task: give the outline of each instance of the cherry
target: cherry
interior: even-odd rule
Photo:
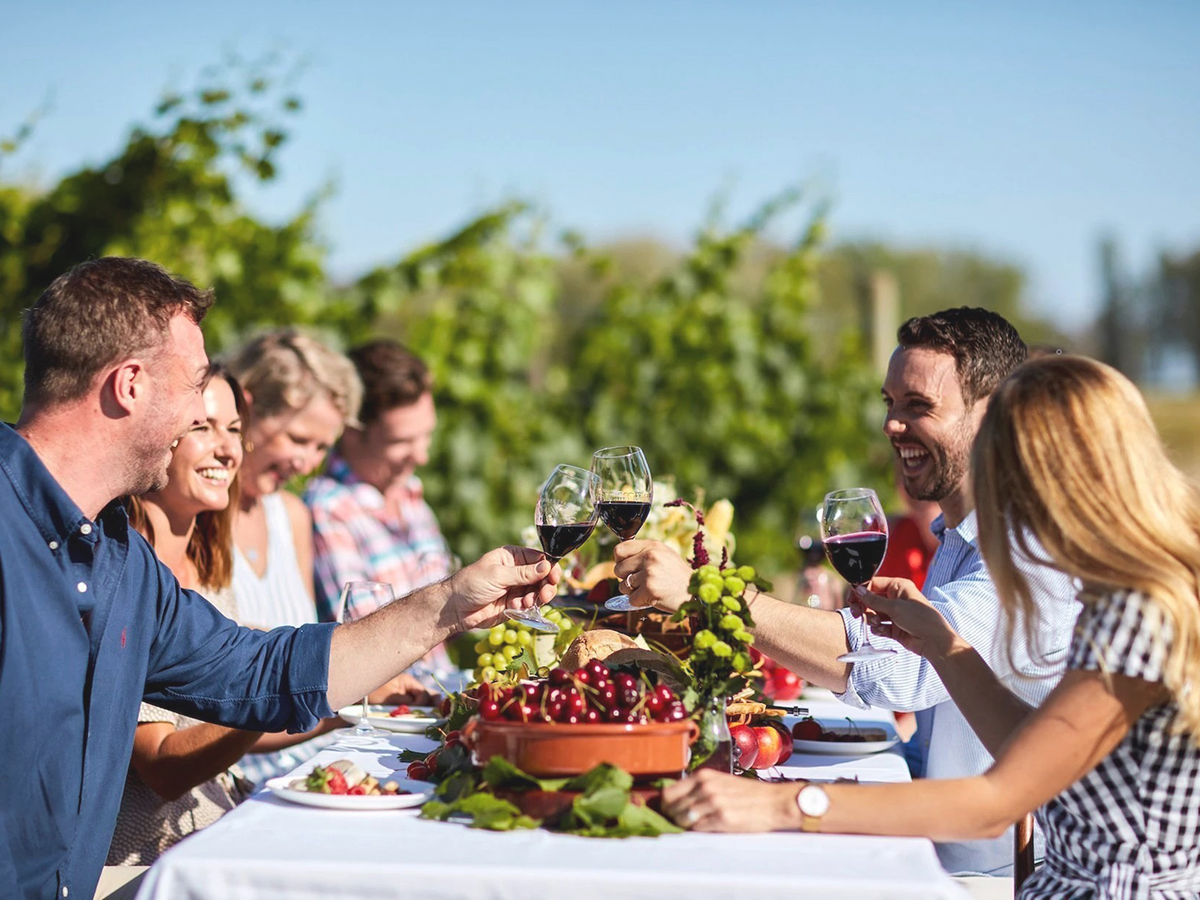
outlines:
[[[688,716],[682,703],[675,701],[666,709],[663,720],[673,722],[682,720]]]
[[[548,702],[546,708],[547,715],[554,721],[562,721],[567,711],[567,705],[564,698],[560,697]]]
[[[587,707],[583,695],[574,689],[569,689],[567,694],[566,701],[567,711],[569,715],[582,716],[585,712]]]
[[[596,678],[608,678],[610,674],[609,668],[601,661],[594,659],[588,662],[585,666],[592,674]]]
[[[431,773],[429,768],[424,761],[418,760],[409,764],[406,771],[407,777],[410,779],[420,781],[428,780]]]
[[[600,689],[599,693],[594,699],[599,705],[605,709],[610,709],[618,705],[618,700],[617,689],[610,684]]]
[[[676,699],[675,695],[671,688],[665,684],[659,684],[655,690],[655,694],[660,697],[664,704],[669,704]]]
[[[647,713],[657,718],[668,706],[657,693],[648,695],[644,707]]]
[[[640,694],[636,687],[620,688],[619,695],[620,705],[626,708],[632,708],[640,701]]]
[[[566,669],[559,667],[552,668],[548,675],[548,683],[554,686],[562,686],[568,684],[571,679],[571,673]]]
[[[820,723],[810,716],[799,721],[793,726],[791,734],[793,738],[797,740],[816,741],[822,740],[824,736],[824,730]]]
[[[594,676],[590,686],[602,692],[605,688],[612,686],[610,680],[605,676]]]
[[[605,712],[605,717],[609,722],[616,723],[620,723],[625,721],[626,711],[618,707],[612,707]]]
[[[618,672],[610,678],[614,684],[620,689],[632,689],[636,690],[638,684],[637,679],[628,673],[624,672]]]
[[[502,717],[500,705],[494,700],[485,700],[480,703],[479,711],[481,716],[484,720],[492,721]]]
[[[460,730],[453,730],[446,734],[444,742],[444,747],[447,748],[460,745],[462,743]]]
[[[596,724],[603,721],[602,713],[596,709],[592,708],[587,710],[584,719],[585,722],[589,724]]]
[[[578,684],[590,685],[593,677],[590,671],[582,667],[575,670],[573,674],[574,681]]]

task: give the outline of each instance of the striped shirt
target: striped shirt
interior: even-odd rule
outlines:
[[[1037,814],[1046,834],[1046,861],[1023,886],[1020,900],[1142,900],[1195,900],[1200,897],[1200,751],[1191,735],[1170,732],[1178,709],[1172,700],[1144,711],[1117,747],[1090,772],[1051,801]],[[1174,628],[1155,605],[1141,594],[1120,592],[1087,605],[1081,615],[1067,663],[1069,668],[1117,674],[1154,683],[1162,683],[1167,653],[1173,640]]]
[[[353,580],[391,583],[397,599],[450,574],[450,556],[433,511],[424,500],[421,482],[415,475],[402,487],[385,494],[355,476],[344,459],[331,453],[327,472],[311,480],[303,497],[313,516],[315,590],[318,611],[322,621],[336,621],[342,585]],[[357,607],[348,611],[350,619],[358,619],[374,610]]]
[[[923,593],[957,633],[978,651],[1006,687],[1031,704],[1040,705],[1061,679],[1078,609],[1071,582],[1064,574],[1027,561],[1017,563],[1030,582],[1036,604],[1035,648],[1028,648],[1021,620],[1012,628],[1012,646],[997,595],[977,545],[976,516],[972,510],[956,528],[947,528],[941,516],[932,525],[940,543],[927,572]],[[930,662],[893,642],[875,637],[871,642],[897,649],[897,656],[854,664],[843,700],[854,706],[916,711],[917,731],[910,743],[914,775],[941,779],[977,776],[991,767],[993,760],[953,701]],[[1002,838],[984,841],[940,843],[937,848],[942,865],[951,873],[1010,874],[1013,863],[1013,837],[1011,828]],[[847,610],[841,610],[851,650],[861,646],[861,625]]]

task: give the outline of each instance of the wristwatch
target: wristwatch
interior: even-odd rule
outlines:
[[[802,788],[797,796],[796,801],[802,817],[801,829],[805,832],[819,832],[821,817],[828,811],[830,804],[829,796],[822,786],[810,784]]]

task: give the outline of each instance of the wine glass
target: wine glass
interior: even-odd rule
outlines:
[[[830,492],[826,495],[818,514],[825,551],[833,567],[852,586],[862,586],[871,580],[883,561],[887,545],[887,522],[877,495],[872,489],[854,488]],[[865,614],[861,620],[862,643],[859,649],[839,656],[838,660],[844,662],[858,662],[888,657],[896,654],[895,649],[876,647],[871,642]]]
[[[391,584],[380,582],[352,581],[345,584],[340,595],[337,618],[338,623],[343,624],[360,619],[393,601],[395,597]],[[364,696],[362,703],[361,718],[353,731],[354,735],[361,737],[372,737],[385,733],[369,724],[369,704],[368,697]]]
[[[592,471],[569,465],[558,465],[542,486],[535,509],[535,525],[548,561],[553,565],[566,555],[580,547],[590,536],[597,521],[597,502],[600,481]],[[559,626],[544,617],[538,608],[526,610],[504,610],[505,616],[522,622],[535,630],[552,633],[560,631]]]
[[[600,500],[597,505],[600,518],[621,541],[632,539],[641,528],[650,512],[653,490],[651,474],[643,452],[640,447],[622,446],[600,449],[593,454],[591,469],[600,478]],[[617,611],[629,611],[643,608],[632,603],[629,597],[621,595],[609,599],[605,604],[606,609]]]

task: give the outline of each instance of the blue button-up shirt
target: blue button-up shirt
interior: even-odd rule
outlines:
[[[332,713],[326,699],[331,625],[317,625],[264,632],[238,627],[197,594],[183,589],[142,537],[130,527],[123,507],[114,501],[91,522],[52,477],[28,443],[8,426],[0,428],[0,897],[91,898],[105,861],[128,767],[141,700],[212,722],[257,730],[307,730]]]
[[[1029,581],[1034,602],[1034,646],[1028,646],[1023,621],[1018,618],[1010,632],[977,542],[976,514],[972,510],[955,528],[947,528],[940,515],[932,525],[940,545],[929,566],[923,592],[958,634],[976,649],[1007,688],[1027,702],[1039,707],[1061,678],[1079,609],[1071,580],[1061,572],[1019,557],[1015,563]],[[898,656],[854,664],[843,700],[856,706],[916,711],[917,730],[908,750],[914,773],[931,778],[959,778],[979,775],[994,762],[928,661],[893,642],[875,636],[871,643],[896,648]],[[949,872],[1009,873],[1013,862],[1012,830],[995,840],[939,843],[937,847],[940,860]],[[861,625],[847,610],[842,610],[850,648],[861,647]]]

